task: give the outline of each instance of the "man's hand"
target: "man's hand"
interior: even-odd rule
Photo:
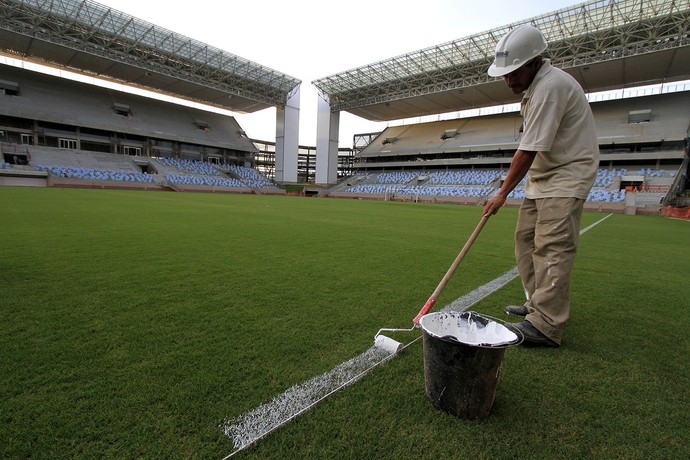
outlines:
[[[538,152],[518,149],[514,155],[507,175],[502,186],[495,196],[484,204],[483,213],[483,217],[489,217],[496,214],[505,203],[508,196],[511,192],[522,180],[528,172]]]
[[[499,210],[506,202],[506,198],[502,195],[499,194],[485,203],[483,209],[483,217],[489,217],[496,214]]]

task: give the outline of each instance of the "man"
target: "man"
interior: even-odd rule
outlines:
[[[570,301],[570,277],[579,240],[579,228],[584,203],[595,180],[599,161],[599,151],[593,116],[584,92],[576,80],[563,71],[551,66],[550,61],[541,56],[547,45],[540,31],[528,24],[509,31],[497,44],[495,60],[488,70],[490,76],[502,78],[515,94],[524,93],[521,105],[521,114],[524,118],[522,139],[514,155],[505,182],[495,196],[484,204],[483,216],[493,216],[504,205],[508,195],[527,175],[524,200],[520,208],[515,234],[515,256],[527,298],[525,305],[505,307],[507,313],[525,317],[523,321],[512,325],[524,335],[524,343],[555,347],[560,346],[565,324],[569,317]]]

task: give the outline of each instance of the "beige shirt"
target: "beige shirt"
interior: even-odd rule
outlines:
[[[599,163],[599,151],[596,131],[592,112],[583,90],[577,81],[565,72],[552,66],[546,58],[530,86],[523,96],[521,113],[524,118],[524,130],[519,149],[538,152],[528,173],[525,189],[525,196],[530,199],[553,197],[573,197],[586,199],[594,183]]]

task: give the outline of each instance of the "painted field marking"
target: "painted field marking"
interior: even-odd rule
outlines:
[[[391,354],[373,346],[360,355],[337,366],[328,372],[290,388],[267,403],[261,405],[256,408],[220,425],[220,429],[233,440],[235,450],[222,460],[226,460],[250,446],[297,417],[338,391],[355,383],[376,367],[393,358],[397,354]],[[460,297],[442,309],[444,311],[464,311],[500,289],[519,276],[518,269],[514,268],[493,280]],[[584,234],[612,215],[610,214],[580,231],[580,235]],[[418,341],[421,335],[402,347],[403,349]]]

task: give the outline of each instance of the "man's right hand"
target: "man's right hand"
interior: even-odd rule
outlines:
[[[495,215],[499,210],[506,202],[506,198],[502,195],[499,194],[485,203],[483,209],[483,217],[489,217]]]

